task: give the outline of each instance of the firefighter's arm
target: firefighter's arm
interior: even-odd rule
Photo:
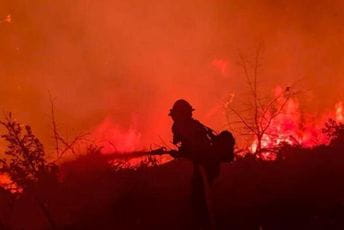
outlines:
[[[173,158],[178,158],[182,157],[182,155],[180,151],[176,150],[170,150],[169,153]]]
[[[154,149],[156,150],[152,150],[148,153],[151,155],[159,155],[168,154],[172,156],[174,158],[178,158],[182,157],[182,155],[180,151],[178,150],[167,150],[166,148],[162,147],[163,148]]]
[[[179,135],[174,132],[173,133],[173,144],[176,145],[180,144],[181,143],[181,139]]]
[[[169,153],[173,158],[178,158],[185,157],[185,152],[183,148],[182,141],[182,139],[180,135],[176,126],[172,126],[173,140],[173,144],[179,149],[177,150],[170,150]]]

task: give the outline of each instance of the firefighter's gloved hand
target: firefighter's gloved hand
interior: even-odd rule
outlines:
[[[179,151],[175,150],[170,150],[169,152],[172,157],[174,158],[178,158],[182,157],[181,153]]]

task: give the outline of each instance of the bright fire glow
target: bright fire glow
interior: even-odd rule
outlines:
[[[336,120],[339,122],[343,122],[344,120],[344,106],[343,102],[339,102],[335,105],[336,113]]]
[[[4,188],[6,190],[10,191],[12,193],[18,193],[22,192],[22,188],[18,187],[11,179],[7,174],[0,174],[0,187]]]
[[[344,106],[343,102],[336,103],[334,111],[325,113],[320,116],[314,116],[310,114],[302,113],[300,110],[300,102],[295,98],[290,98],[285,105],[279,115],[272,119],[271,124],[262,138],[261,147],[267,151],[262,154],[263,158],[269,160],[274,160],[275,158],[274,154],[270,154],[269,150],[277,147],[282,143],[287,143],[291,145],[300,145],[307,148],[313,147],[322,144],[327,144],[329,140],[328,136],[321,131],[330,117],[338,122],[344,122]],[[103,147],[102,149],[102,153],[127,153],[143,149],[141,138],[141,134],[134,123],[127,129],[122,129],[117,125],[110,118],[106,118],[94,131],[92,134],[98,145]],[[137,158],[135,159],[131,159],[128,163],[131,167],[135,167],[141,163],[145,158]],[[248,150],[253,153],[257,151],[258,141],[254,140]],[[159,157],[160,164],[171,160],[171,157]],[[278,87],[275,90],[275,95],[281,95],[282,88]],[[278,102],[278,106],[285,101],[285,98],[281,97]],[[232,101],[234,94],[230,96]]]
[[[93,139],[95,140],[97,145],[102,147],[101,152],[104,154],[118,153],[119,154],[129,154],[134,151],[139,151],[145,149],[142,142],[141,138],[141,134],[138,130],[134,121],[127,130],[120,127],[110,118],[105,118],[101,124],[96,127],[92,134]],[[148,159],[145,156],[131,159],[128,159],[125,165],[130,168],[135,168]],[[173,158],[165,154],[161,156],[152,156],[157,163],[162,164],[171,161]]]
[[[331,118],[341,123],[344,119],[344,115],[343,102],[338,102],[335,106],[335,110],[324,114],[316,118],[308,114],[302,114],[300,111],[298,99],[291,98],[286,104],[280,114],[273,119],[269,127],[263,137],[261,143],[262,149],[273,149],[283,143],[287,143],[291,145],[300,145],[307,148],[316,146],[322,144],[327,144],[329,140],[328,136],[322,132],[326,122]],[[253,153],[257,151],[258,142],[256,138],[253,142],[249,149]],[[268,159],[274,159],[268,150],[264,157]],[[281,102],[285,99],[281,98]]]
[[[134,151],[141,147],[141,135],[135,127],[135,124],[133,124],[127,129],[122,129],[114,122],[109,118],[107,118],[93,131],[92,136],[96,141],[98,145],[103,147],[102,150],[103,153],[110,153],[117,152],[122,153]]]

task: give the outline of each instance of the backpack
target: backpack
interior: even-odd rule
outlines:
[[[214,137],[213,138],[213,144],[212,149],[213,147],[213,153],[217,156],[220,161],[225,162],[230,162],[234,160],[234,151],[235,141],[234,137],[231,132],[230,132],[226,130],[220,133]]]

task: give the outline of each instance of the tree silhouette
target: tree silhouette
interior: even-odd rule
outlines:
[[[12,117],[12,114],[8,114],[4,121],[0,121],[0,125],[4,127],[7,133],[0,136],[7,142],[7,148],[4,153],[5,157],[0,160],[0,172],[7,174],[16,185],[17,188],[21,189],[32,196],[44,214],[52,229],[55,229],[55,224],[48,208],[47,202],[39,188],[41,183],[46,185],[46,182],[52,182],[56,180],[57,168],[55,164],[46,162],[44,148],[42,144],[39,140],[33,133],[30,126],[27,125],[23,127]]]
[[[262,57],[262,46],[258,46],[252,58],[249,58],[241,54],[239,56],[239,65],[245,80],[246,85],[248,88],[248,97],[238,106],[233,105],[234,94],[225,100],[225,111],[228,123],[233,129],[239,129],[240,134],[256,138],[257,145],[254,152],[256,156],[265,151],[262,145],[263,139],[265,135],[269,135],[272,139],[274,138],[273,134],[268,133],[274,119],[281,114],[290,99],[298,93],[294,90],[294,86],[290,86],[286,87],[273,97],[263,92],[259,83],[259,78],[261,73],[262,65],[261,61]],[[234,116],[239,120],[232,120]]]

